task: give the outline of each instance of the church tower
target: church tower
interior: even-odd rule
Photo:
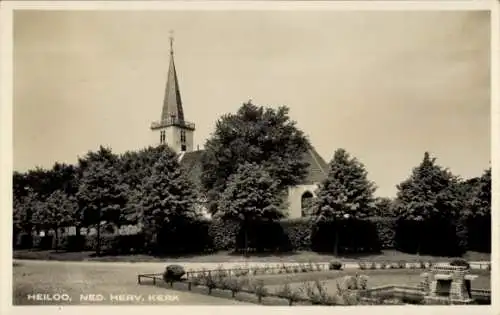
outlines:
[[[177,153],[193,151],[193,138],[196,124],[185,121],[179,86],[174,60],[173,43],[173,37],[170,35],[170,60],[162,110],[161,116],[161,120],[152,123],[151,127],[154,137],[154,144],[166,144]]]

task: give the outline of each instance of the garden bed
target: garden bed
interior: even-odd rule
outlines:
[[[162,274],[144,274],[138,276],[138,284],[151,284],[175,290],[179,290],[248,302],[266,305],[305,305],[318,304],[322,305],[383,304],[422,304],[422,293],[418,285],[421,279],[421,270],[401,269],[370,269],[362,271],[363,275],[359,276],[360,270],[335,270],[332,264],[293,264],[277,266],[206,270],[189,270],[180,281],[170,281],[166,283]],[[490,272],[485,270],[477,270],[473,272],[478,276],[478,281],[473,282],[478,286],[473,290],[481,305],[490,303]],[[369,278],[372,286],[390,286],[381,296],[373,296],[365,294],[371,289],[359,281],[364,277]],[[416,285],[408,287],[407,283]]]

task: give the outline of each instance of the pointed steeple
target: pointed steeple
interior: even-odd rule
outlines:
[[[170,119],[177,120],[180,122],[184,122],[184,116],[180,91],[174,60],[173,43],[173,37],[171,32],[170,41],[170,61],[164,98],[161,120],[166,121]]]
[[[178,79],[174,60],[173,41],[173,36],[171,31],[170,34],[170,60],[163,102],[161,117],[160,121],[151,123],[151,129],[155,130],[170,126],[175,126],[189,130],[194,130],[195,128],[194,123],[186,122],[185,120]]]

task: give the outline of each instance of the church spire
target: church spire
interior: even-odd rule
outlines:
[[[174,61],[173,40],[174,40],[172,31],[170,34],[170,62],[169,66],[166,86],[165,90],[161,120],[163,122],[170,121],[180,123],[184,123],[184,116],[182,103],[177,75]]]

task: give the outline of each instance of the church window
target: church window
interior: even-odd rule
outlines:
[[[181,143],[185,143],[186,141],[186,134],[184,130],[181,130]]]

